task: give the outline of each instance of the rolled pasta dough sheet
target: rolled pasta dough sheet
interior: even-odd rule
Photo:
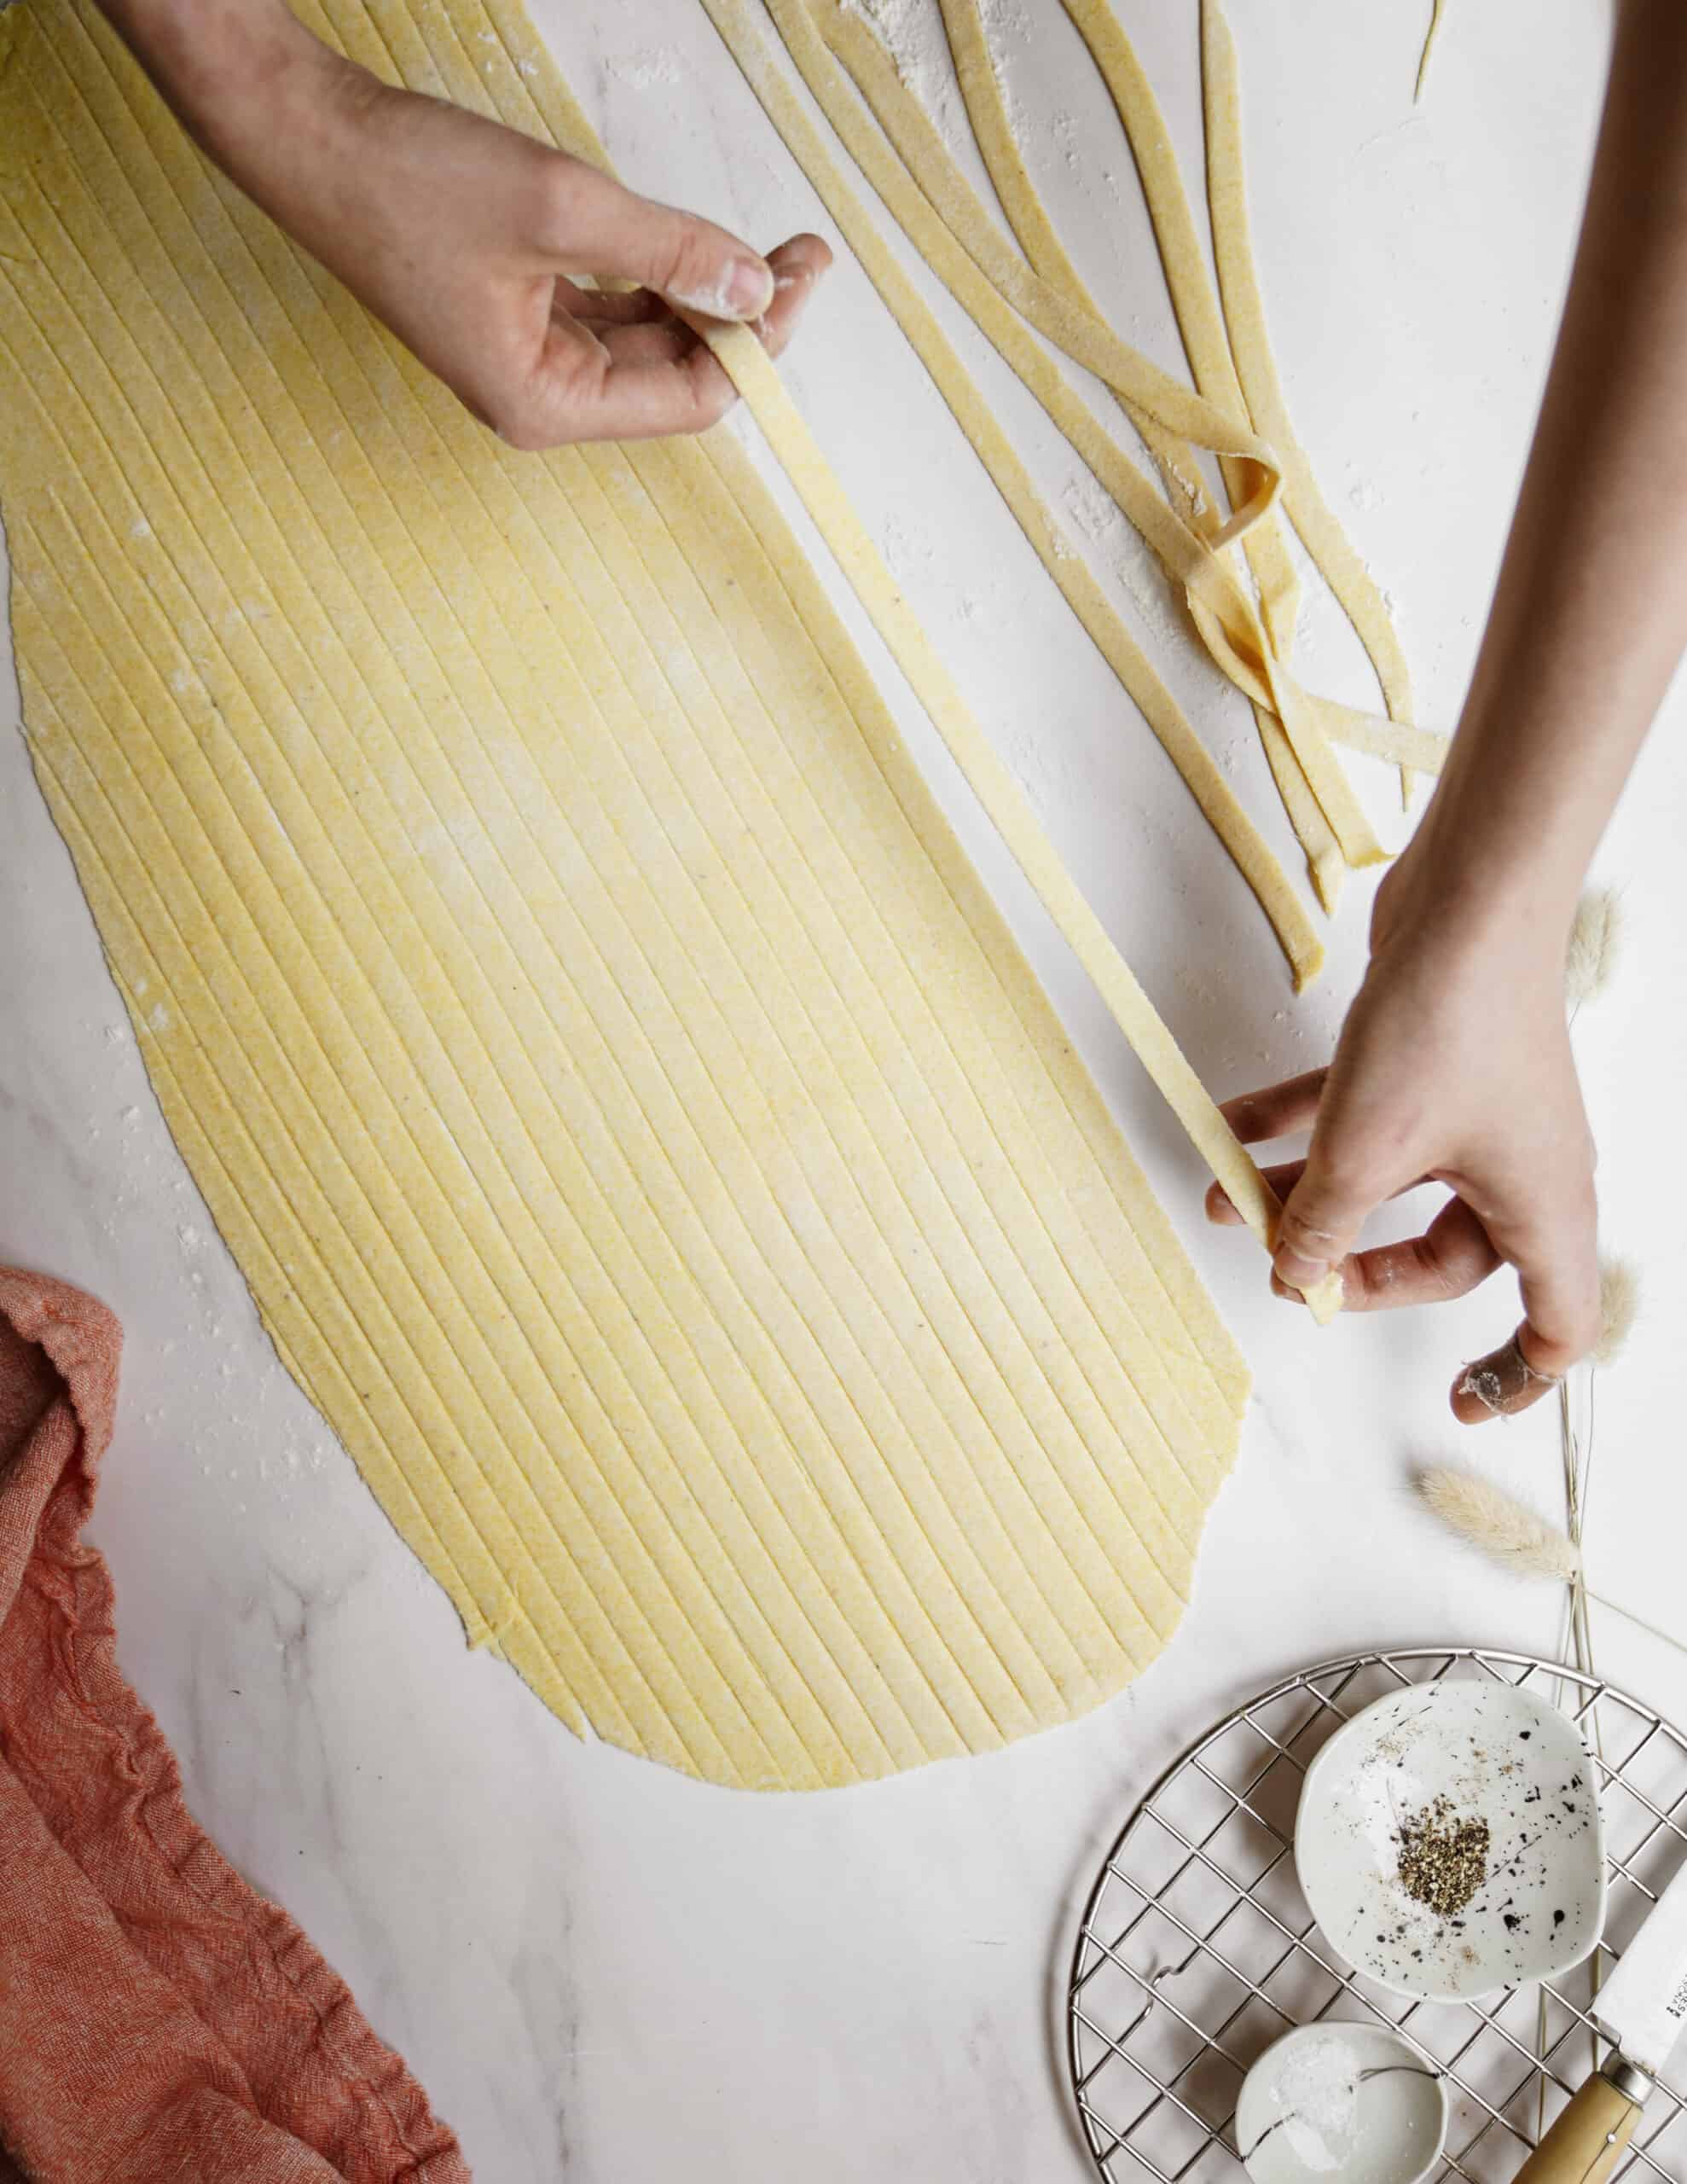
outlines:
[[[26,731],[171,1128],[282,1354],[478,1643],[496,1645],[565,1722],[716,1782],[773,1788],[844,1784],[1000,1743],[1093,1705],[1155,1658],[1182,1612],[1204,1515],[1235,1454],[1246,1369],[1094,1088],[899,741],[889,714],[774,504],[731,439],[520,456],[501,447],[197,157],[87,0],[34,0],[0,18],[0,478]],[[574,111],[516,10],[374,3],[325,25],[373,66],[536,130]]]

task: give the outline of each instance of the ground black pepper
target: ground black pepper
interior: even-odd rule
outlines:
[[[1487,1877],[1491,1830],[1486,1819],[1459,1817],[1444,1797],[1402,1821],[1394,1835],[1400,1882],[1408,1895],[1444,1919],[1450,1919],[1469,1904]]]

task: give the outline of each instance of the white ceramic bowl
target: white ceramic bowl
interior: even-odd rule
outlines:
[[[1382,2025],[1322,2022],[1292,2030],[1264,2052],[1244,2080],[1235,2114],[1236,2140],[1254,2184],[1421,2184],[1440,2161],[1448,2124],[1446,2086],[1401,2037]]]
[[[1332,1737],[1313,1760],[1302,1789],[1296,1829],[1296,1860],[1303,1891],[1324,1935],[1352,1966],[1398,1993],[1441,2001],[1464,2001],[1562,1972],[1591,1953],[1604,1924],[1606,1879],[1595,1773],[1579,1731],[1565,1715],[1529,1691],[1498,1683],[1446,1680],[1397,1692],[1367,1709]],[[1447,1916],[1415,1899],[1400,1877],[1400,1832],[1445,1799],[1445,1815],[1487,1823],[1486,1877],[1465,1906]]]

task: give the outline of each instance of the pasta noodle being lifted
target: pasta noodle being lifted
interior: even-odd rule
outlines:
[[[1043,836],[1022,793],[979,729],[847,500],[759,341],[749,329],[697,320],[827,544],[983,806],[1174,1113],[1257,1239],[1269,1251],[1279,1203],[1148,1001],[1104,928]],[[1341,1310],[1340,1276],[1331,1274],[1306,1299],[1316,1319],[1327,1322]],[[604,157],[578,109],[570,104],[568,136]],[[1167,398],[1162,406],[1174,415],[1191,414]],[[495,15],[510,0],[489,0]]]
[[[977,724],[844,496],[758,340],[746,328],[694,321],[725,367],[830,549],[984,809],[1177,1118],[1261,1245],[1271,1249],[1279,1202],[1165,1027],[1093,912],[1041,834],[1021,793]],[[1341,1278],[1332,1272],[1305,1299],[1317,1321],[1327,1323],[1341,1309]],[[1163,410],[1174,417],[1193,415],[1201,431],[1209,429],[1205,419],[1156,391]],[[572,135],[589,137],[583,117],[575,108],[569,116]],[[509,0],[490,0],[496,13]],[[1220,419],[1218,436],[1229,436]]]

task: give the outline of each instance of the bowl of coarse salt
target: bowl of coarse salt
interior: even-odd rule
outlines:
[[[1591,1953],[1606,1916],[1606,1869],[1595,1769],[1577,1725],[1533,1691],[1499,1682],[1447,1680],[1400,1689],[1357,1715],[1325,1744],[1307,1773],[1296,1818],[1295,1854],[1301,1885],[1323,1935],[1351,1966],[1392,1990],[1417,1998],[1464,2002],[1564,1972]]]
[[[1422,2184],[1441,2160],[1448,2123],[1448,2104],[1443,2079],[1397,2033],[1380,2024],[1323,2021],[1292,2030],[1264,2052],[1243,2082],[1235,2116],[1236,2146],[1254,2184]]]

